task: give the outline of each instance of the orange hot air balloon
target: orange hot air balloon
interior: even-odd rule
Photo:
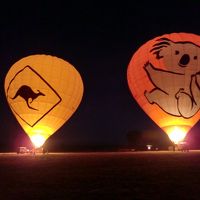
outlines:
[[[154,122],[165,131],[171,140],[176,144],[181,141],[183,141],[187,133],[198,121],[200,117],[200,40],[200,36],[194,34],[184,33],[174,33],[170,34],[166,34],[155,38],[147,42],[138,49],[133,56],[128,66],[127,73],[128,84],[132,94],[138,103]]]
[[[13,65],[8,72],[5,79],[5,92],[8,103],[13,113],[20,124],[29,137],[36,148],[41,147],[47,139],[59,129],[71,116],[75,111],[80,103],[83,95],[83,83],[79,72],[68,62],[54,56],[46,55],[31,55],[20,60]]]

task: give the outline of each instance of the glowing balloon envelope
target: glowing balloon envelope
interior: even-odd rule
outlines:
[[[31,55],[20,60],[13,65],[8,72],[5,79],[5,92],[8,103],[14,115],[35,146],[36,147],[42,146],[46,140],[64,124],[71,116],[75,111],[80,103],[83,95],[83,83],[80,75],[76,69],[69,63],[59,58],[48,55]]]
[[[200,111],[199,113],[200,105],[200,36],[194,34],[184,33],[174,33],[170,34],[166,34],[155,38],[149,41],[140,47],[133,56],[128,67],[127,74],[128,84],[132,94],[138,103],[154,122],[163,129],[174,143],[178,143],[184,139],[187,133],[200,118]]]

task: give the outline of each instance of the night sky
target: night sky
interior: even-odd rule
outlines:
[[[172,2],[168,1],[161,2],[160,4],[149,1],[149,3],[144,2],[128,4],[123,2],[105,3],[103,1],[95,2],[76,1],[62,3],[45,1],[35,1],[31,4],[28,0],[27,4],[11,2],[1,7],[0,18],[0,60],[1,72],[0,81],[1,99],[0,150],[12,150],[17,146],[26,145],[29,141],[26,135],[14,117],[6,101],[4,93],[4,79],[10,67],[17,61],[26,56],[36,54],[48,54],[56,56],[66,60],[76,67],[82,77],[84,84],[84,93],[82,101],[74,115],[52,136],[48,139],[47,143],[53,145],[54,149],[65,146],[96,145],[119,145],[127,143],[126,135],[128,131],[137,130],[152,130],[157,131],[164,135],[161,129],[146,115],[133,98],[129,90],[126,77],[127,67],[134,52],[143,44],[154,37],[173,32],[184,32],[200,34],[200,3],[189,1],[185,3],[181,1]],[[200,144],[200,136],[198,136],[198,122],[189,133],[193,141]],[[163,139],[168,139],[164,136]]]

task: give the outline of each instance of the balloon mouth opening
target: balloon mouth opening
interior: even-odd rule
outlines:
[[[30,138],[35,148],[39,148],[42,147],[42,146],[45,142],[46,141],[45,137],[39,134],[37,134],[30,137]]]
[[[183,141],[184,141],[185,137],[186,137],[187,133],[191,127],[182,125],[179,125],[175,126],[168,126],[163,128],[167,134],[170,140],[175,144],[177,144]]]

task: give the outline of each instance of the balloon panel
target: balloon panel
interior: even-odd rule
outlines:
[[[200,107],[200,36],[187,33],[174,33],[170,34],[166,34],[155,38],[142,45],[133,56],[128,67],[127,74],[128,84],[133,96],[146,113],[151,117],[153,121],[159,125],[165,132],[170,133],[172,126],[180,126],[187,132],[199,119],[200,115],[199,111]]]
[[[69,63],[59,58],[48,55],[33,55],[24,58],[15,63],[10,69],[5,79],[5,92],[8,103],[11,109],[18,121],[30,138],[35,138],[35,135],[42,135],[46,139],[62,126],[71,116],[75,111],[80,103],[83,95],[83,83],[80,75],[76,69]]]

